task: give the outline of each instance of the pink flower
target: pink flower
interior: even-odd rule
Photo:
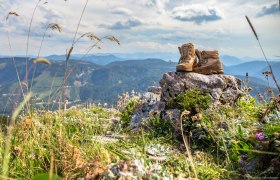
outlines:
[[[256,134],[256,138],[261,141],[265,140],[265,138],[263,132],[259,132],[257,133]]]

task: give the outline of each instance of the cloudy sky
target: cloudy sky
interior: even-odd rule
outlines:
[[[200,49],[218,49],[220,53],[242,57],[248,56],[253,57],[263,57],[257,43],[245,19],[245,15],[249,16],[258,33],[261,42],[268,57],[273,59],[280,55],[280,25],[279,0],[233,0],[229,1],[219,0],[208,0],[208,1],[196,0],[89,0],[88,5],[85,11],[78,34],[80,35],[87,32],[91,32],[100,37],[107,35],[114,35],[121,41],[121,45],[118,46],[111,42],[104,41],[101,50],[97,49],[93,50],[92,53],[123,53],[146,52],[163,52],[178,53],[178,45],[188,42],[193,42]],[[73,39],[79,18],[86,0],[41,0],[35,14],[31,29],[29,54],[35,55],[38,54],[40,43],[46,27],[49,23],[58,23],[62,29],[61,33],[54,31],[48,31],[42,48],[41,55],[60,54],[64,54],[67,48],[69,48]],[[11,55],[8,45],[7,31],[10,35],[13,54],[19,55],[25,54],[28,29],[33,10],[38,0],[0,0],[0,55]],[[93,42],[83,39],[75,46],[74,53],[84,53]],[[6,22],[6,17],[9,12],[17,12],[19,17],[10,16]]]

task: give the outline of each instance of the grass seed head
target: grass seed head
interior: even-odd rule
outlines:
[[[9,12],[6,18],[7,21],[9,18],[9,16],[18,16],[20,15],[16,12]]]
[[[51,62],[48,60],[44,58],[38,57],[40,58],[37,58],[34,60],[33,61],[34,64],[39,63],[43,63],[49,65],[51,65]]]
[[[62,31],[62,28],[58,25],[60,24],[55,23],[51,23],[48,25],[48,29],[49,28],[52,30],[56,30],[60,32]]]
[[[115,42],[119,45],[120,45],[120,41],[115,37],[111,35],[110,36],[109,35],[107,39],[111,40],[111,41]]]

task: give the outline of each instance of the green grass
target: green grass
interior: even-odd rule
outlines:
[[[61,116],[58,112],[34,111],[32,119],[21,115],[14,127],[12,139],[11,158],[9,164],[9,172],[8,177],[15,179],[31,179],[41,174],[47,174],[51,172],[65,179],[90,178],[114,178],[122,176],[138,178],[161,178],[166,177],[183,178],[194,177],[193,169],[185,151],[181,137],[175,137],[170,123],[158,117],[153,118],[144,125],[149,129],[132,132],[125,130],[122,120],[115,120],[124,114],[116,110],[108,109],[97,106],[91,108],[75,109],[66,110]],[[279,175],[278,167],[274,167],[275,162],[279,162],[280,153],[274,142],[279,140],[279,129],[280,125],[278,117],[280,111],[274,110],[267,118],[270,124],[256,125],[258,115],[257,111],[265,107],[245,98],[233,108],[229,106],[211,107],[192,116],[196,116],[196,119],[191,117],[184,117],[184,133],[188,135],[195,169],[200,179],[222,179],[241,178],[249,175],[255,177],[264,172],[263,176],[271,177]],[[0,136],[1,152],[0,160],[3,161],[4,146],[7,123],[3,119]],[[265,141],[260,141],[255,138],[256,130],[262,128],[265,136]],[[258,159],[262,160],[261,165],[250,171],[246,166]],[[248,159],[241,165],[242,155],[246,155]],[[129,102],[126,109],[130,112],[132,107]],[[267,147],[267,142],[271,142],[271,147]],[[255,148],[258,144],[259,149]]]

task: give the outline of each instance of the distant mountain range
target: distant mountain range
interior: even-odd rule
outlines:
[[[248,73],[248,77],[251,78],[258,78],[264,80],[268,83],[268,82],[273,86],[274,86],[274,82],[272,80],[271,76],[268,77],[268,80],[262,73],[262,72],[269,71],[269,69],[266,62],[264,61],[252,61],[250,62],[246,62],[238,65],[230,66],[226,66],[224,67],[225,73],[234,75],[238,75],[245,76],[247,72]],[[277,81],[280,81],[280,61],[278,62],[274,61],[269,63],[271,64],[274,73],[276,77]]]
[[[177,63],[179,59],[179,53],[172,53],[158,52],[150,53],[139,52],[135,53],[102,53],[83,55],[85,54],[73,54],[71,55],[71,59],[82,60],[88,61],[101,65],[105,65],[115,61],[133,60],[154,59],[161,59],[165,61],[170,62],[169,61]],[[225,55],[221,55],[220,57],[222,61],[225,66],[232,66],[241,64],[246,62],[257,61],[263,61],[264,63],[264,59],[262,58],[245,57],[241,58],[235,56]],[[46,58],[53,61],[64,61],[66,57],[65,53],[64,55],[52,55],[44,57]],[[280,58],[276,59],[268,59],[271,61],[280,62]],[[8,57],[10,56],[1,56],[0,54],[0,58]],[[31,58],[35,58],[37,56],[30,56]]]
[[[87,56],[79,55],[74,55],[70,57],[73,59],[82,60],[92,62],[96,64],[103,65],[109,64],[109,63],[117,61],[121,61],[126,60],[118,57],[117,57],[114,55],[108,54],[110,55],[85,55]],[[53,55],[45,57],[46,58],[53,61],[64,61],[66,59],[66,55]]]
[[[169,62],[153,58],[147,59],[125,60],[113,55],[96,55],[87,57],[83,60],[77,60],[81,56],[72,56],[77,59],[71,59],[70,62],[71,75],[68,80],[67,87],[64,92],[65,96],[71,103],[76,102],[106,102],[110,104],[115,104],[119,95],[125,92],[131,92],[132,89],[138,92],[145,92],[150,85],[157,85],[162,76],[166,72],[175,71],[177,62]],[[47,57],[53,61],[50,66],[43,64],[37,64],[32,87],[34,98],[31,100],[36,103],[38,108],[43,108],[44,102],[48,101],[49,97],[54,97],[50,99],[53,105],[57,102],[57,90],[61,86],[61,82],[64,75],[65,65],[63,56],[51,56]],[[20,90],[12,58],[0,58],[0,111],[11,112],[14,103],[20,100]],[[267,66],[266,62],[260,61],[253,61],[236,65],[228,66],[224,66],[225,73],[235,75],[241,79],[245,79],[246,71],[249,75],[249,82],[248,86],[253,86],[252,94],[263,93],[268,89],[268,82],[261,73],[267,70]],[[19,76],[23,79],[25,75],[25,58],[15,58]],[[280,62],[271,62],[278,80],[280,81]],[[230,64],[240,63],[244,61],[231,56],[221,58],[228,59],[224,63]],[[35,66],[30,60],[29,65],[29,83],[31,83]],[[270,86],[273,84],[270,82]]]

